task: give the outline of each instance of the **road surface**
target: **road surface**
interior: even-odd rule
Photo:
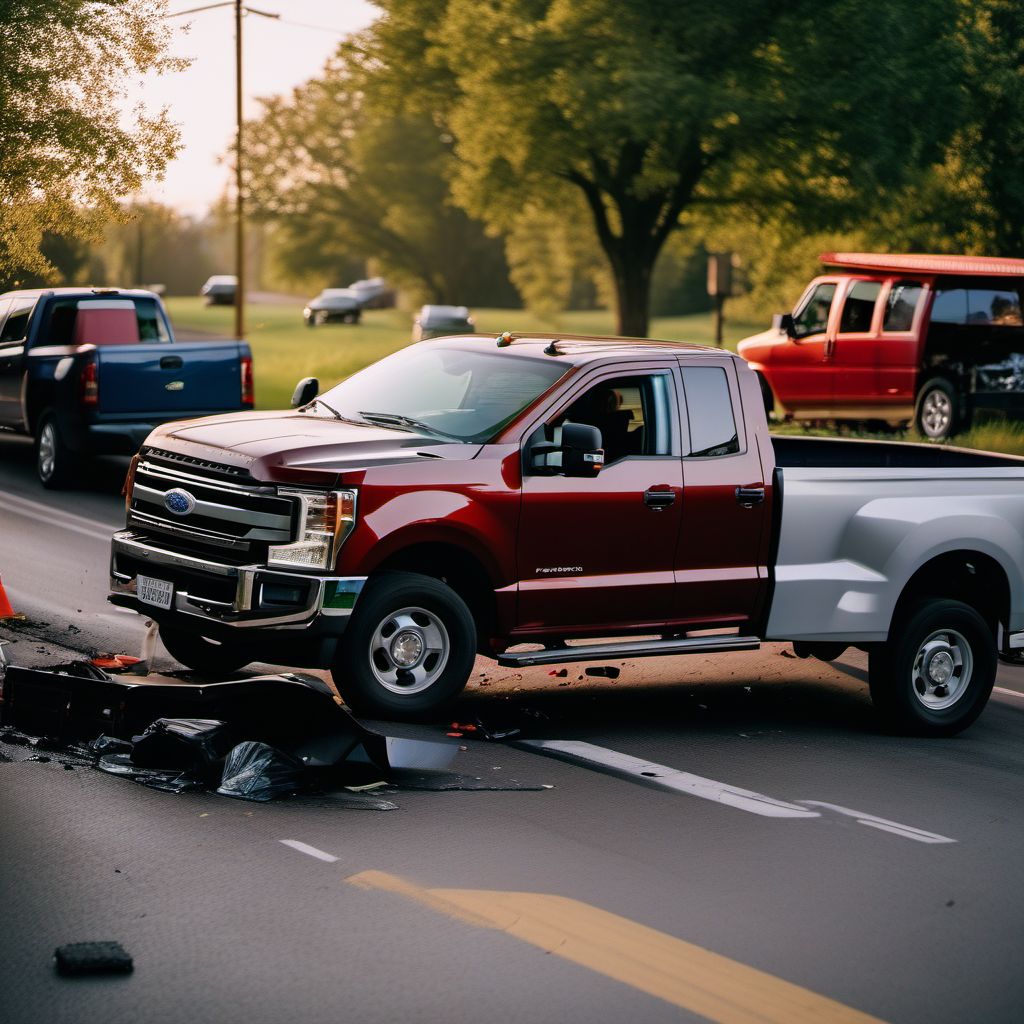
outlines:
[[[1024,890],[1018,874],[1024,835],[1024,669],[1002,665],[993,701],[977,724],[955,740],[917,740],[878,734],[867,695],[865,658],[851,651],[833,665],[795,659],[787,647],[774,644],[757,653],[620,663],[619,679],[500,670],[481,660],[455,718],[501,721],[528,710],[527,745],[491,744],[465,737],[452,769],[465,778],[512,789],[384,793],[396,810],[354,809],[352,793],[254,805],[205,794],[168,795],[60,761],[23,746],[0,745],[0,849],[0,1019],[9,1024],[115,1022],[452,1021],[781,1021],[1017,1022],[1024,1004]],[[13,660],[40,664],[71,651],[138,652],[143,623],[105,605],[106,539],[122,518],[119,459],[105,464],[90,489],[53,494],[34,483],[29,445],[0,436],[0,578],[25,622],[0,626]],[[125,977],[62,979],[51,968],[54,946],[92,939],[117,939],[135,957],[135,972]],[[411,728],[411,734],[439,738],[451,723]]]

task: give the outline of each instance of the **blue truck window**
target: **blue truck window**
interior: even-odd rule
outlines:
[[[156,300],[148,297],[133,297],[127,300],[94,299],[75,297],[57,298],[50,304],[47,321],[40,340],[45,344],[56,345],[69,345],[75,342],[75,327],[79,310],[93,306],[110,305],[112,301],[134,303],[139,342],[167,343],[172,340]],[[95,343],[102,344],[102,339],[97,339]]]

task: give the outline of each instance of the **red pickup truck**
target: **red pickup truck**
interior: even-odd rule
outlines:
[[[133,462],[126,486],[127,525],[112,541],[111,601],[157,619],[166,649],[185,664],[216,677],[252,661],[330,668],[349,705],[380,716],[434,714],[465,686],[478,652],[512,666],[756,649],[763,639],[793,640],[799,653],[832,659],[852,644],[870,651],[873,699],[891,721],[920,732],[947,733],[963,728],[982,710],[993,684],[997,652],[1024,649],[1024,460],[934,446],[770,437],[757,377],[740,358],[720,350],[662,342],[506,335],[445,338],[414,344],[361,371],[316,398],[317,381],[299,382],[293,411],[224,415],[158,427]]]
[[[922,435],[940,440],[966,428],[977,414],[1017,418],[1024,416],[1024,320],[1022,316],[1024,260],[985,257],[827,253],[820,257],[829,271],[809,284],[792,313],[777,315],[771,330],[741,341],[737,350],[759,374],[768,408],[797,419],[876,420],[896,426],[913,422]]]

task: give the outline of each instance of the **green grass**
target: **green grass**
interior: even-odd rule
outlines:
[[[257,408],[287,408],[296,382],[304,376],[318,376],[324,390],[357,370],[410,343],[412,320],[410,313],[392,309],[366,311],[359,325],[331,324],[309,329],[302,323],[301,304],[254,304],[247,307],[247,336],[253,352]],[[556,323],[542,321],[525,310],[482,309],[473,311],[478,331],[486,337],[507,330],[515,332],[542,332],[556,329],[567,333],[607,335],[614,333],[614,317],[610,311],[576,311],[563,314]],[[218,337],[233,337],[233,309],[229,307],[207,307],[199,297],[168,298],[167,306],[176,329],[205,332]],[[712,344],[713,326],[710,313],[654,319],[650,336],[667,339]],[[764,326],[726,322],[726,347],[734,348],[737,341]]]

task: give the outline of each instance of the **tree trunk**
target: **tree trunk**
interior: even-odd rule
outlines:
[[[616,290],[617,320],[616,331],[619,336],[644,338],[649,334],[649,306],[652,274],[655,259],[640,252],[619,252],[611,261]]]

